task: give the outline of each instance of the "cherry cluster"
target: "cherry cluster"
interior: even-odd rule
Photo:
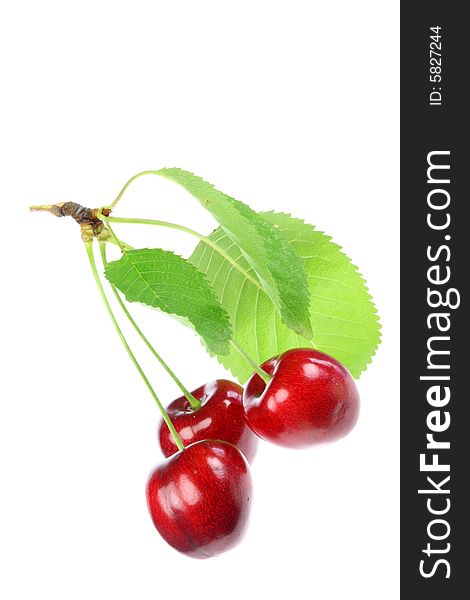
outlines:
[[[225,380],[217,380],[200,387],[192,393],[201,403],[195,410],[184,396],[173,401],[167,408],[168,416],[184,444],[184,449],[179,450],[167,425],[162,420],[158,433],[160,446],[167,459],[154,469],[147,484],[147,503],[155,526],[164,539],[178,551],[195,558],[209,558],[230,549],[239,542],[246,529],[252,497],[252,483],[249,466],[255,455],[259,438],[290,448],[300,448],[335,440],[344,436],[356,425],[359,409],[359,395],[354,381],[348,370],[337,360],[317,350],[300,348],[290,350],[261,364],[266,379],[255,371],[244,389],[236,383]]]

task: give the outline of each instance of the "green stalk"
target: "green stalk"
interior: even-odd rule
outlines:
[[[133,318],[115,286],[110,284],[113,292],[121,308],[128,319],[149,350],[174,381],[188,401],[192,408],[196,410],[201,406],[201,402],[191,394],[171,369],[169,366],[158,353],[144,334]],[[99,244],[103,266],[107,267],[106,246],[106,242],[101,242]]]
[[[111,209],[115,207],[127,189],[134,181],[143,176],[148,175],[159,175],[155,170],[147,170],[139,173],[130,178],[125,184],[121,190],[118,195],[112,203],[105,207]]]
[[[85,246],[95,281],[110,318],[128,354],[143,380],[157,405],[161,413],[164,420],[168,427],[179,450],[184,450],[184,445],[179,435],[145,374],[132,351],[118,324],[108,300],[99,276],[93,252],[93,241],[86,241]]]
[[[250,365],[254,370],[262,379],[266,384],[269,384],[273,377],[259,367],[243,349],[233,340],[231,340],[231,344],[239,353]]]
[[[121,245],[120,247],[124,248],[126,250],[133,250],[134,248],[134,247],[126,243],[121,240]],[[119,246],[119,244],[111,237],[109,237],[107,241],[111,243]]]
[[[197,238],[213,249],[242,274],[247,279],[258,288],[263,291],[265,291],[257,279],[252,276],[242,267],[226,252],[216,243],[209,238],[190,228],[177,224],[169,222],[157,220],[132,218],[107,217],[99,213],[99,218],[103,220],[109,226],[110,223],[138,224],[149,225],[164,227],[184,232]]]

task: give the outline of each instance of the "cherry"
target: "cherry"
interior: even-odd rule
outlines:
[[[252,484],[248,463],[240,451],[228,442],[203,440],[190,445],[167,459],[151,473],[147,486],[147,501],[150,513],[155,526],[163,538],[178,551],[195,558],[208,558],[229,550],[239,542],[246,528],[252,497]]]
[[[245,388],[243,402],[246,415],[250,426],[260,437],[283,446],[298,448],[338,439],[349,433],[357,421],[359,410],[359,395],[354,381],[348,370],[334,358],[317,350],[309,349],[293,349],[267,361],[260,367],[273,377],[267,385],[256,373],[252,375]]]
[[[183,396],[176,399],[167,408],[168,415],[185,445],[205,439],[219,439],[229,442],[238,447],[248,460],[252,461],[256,451],[258,439],[247,424],[242,403],[243,388],[234,382],[223,380],[216,380],[198,388],[192,392],[193,396],[201,401],[201,406],[197,409],[192,408],[187,399]],[[177,447],[167,425],[161,420],[158,433],[159,440],[163,453],[167,458],[178,451]]]

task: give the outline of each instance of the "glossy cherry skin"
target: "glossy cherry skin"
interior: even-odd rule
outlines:
[[[357,421],[359,410],[359,395],[354,381],[348,370],[333,357],[313,349],[292,349],[265,362],[261,368],[273,377],[267,385],[256,373],[251,377],[245,388],[243,402],[245,411],[250,427],[262,438],[280,445],[293,448],[300,448],[339,439],[349,433]]]
[[[208,558],[229,550],[239,542],[245,531],[252,499],[252,483],[248,463],[240,451],[234,446],[226,442],[204,440],[191,445],[168,458],[151,473],[147,486],[147,500],[149,511],[155,526],[163,538],[176,550],[194,558]]]
[[[168,415],[185,445],[198,441],[206,439],[222,440],[231,443],[239,448],[249,462],[253,460],[259,440],[247,424],[242,404],[243,388],[236,383],[226,380],[216,380],[198,388],[191,393],[201,402],[200,408],[194,410],[184,396],[177,398],[167,408]],[[158,432],[159,442],[164,455],[168,457],[175,453],[178,449],[166,424],[161,420]]]

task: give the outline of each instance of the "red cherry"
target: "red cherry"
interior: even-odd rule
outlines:
[[[252,484],[248,463],[240,451],[234,446],[226,442],[204,440],[191,445],[167,459],[151,473],[147,486],[147,502],[154,525],[165,540],[178,551],[195,558],[208,558],[229,550],[239,542],[246,528],[250,506],[252,501]]]
[[[244,409],[250,426],[260,437],[283,446],[298,448],[335,440],[344,436],[353,428],[357,420],[359,411],[359,395],[354,381],[348,370],[339,362],[330,356],[313,349],[292,349],[265,362],[261,368],[273,377],[267,385],[256,373],[251,377],[246,386],[243,399]]]
[[[193,409],[186,398],[182,396],[173,401],[167,408],[168,415],[185,445],[198,441],[210,439],[226,441],[238,447],[248,460],[252,461],[256,451],[258,440],[247,424],[242,403],[243,388],[236,383],[226,380],[216,380],[198,388],[191,393],[202,403],[198,409]],[[178,449],[166,424],[161,420],[158,433],[161,449],[166,457],[176,453]]]

